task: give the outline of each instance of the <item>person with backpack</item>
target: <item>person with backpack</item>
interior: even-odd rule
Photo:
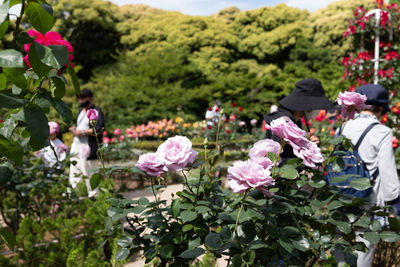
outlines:
[[[379,85],[372,84],[368,84],[359,87],[356,92],[367,97],[366,104],[371,106],[362,110],[356,114],[354,119],[348,121],[344,126],[342,130],[343,136],[351,140],[352,144],[358,147],[356,149],[369,172],[373,184],[372,191],[368,197],[371,205],[383,206],[392,205],[395,213],[400,216],[400,184],[397,172],[392,144],[392,130],[388,127],[380,123],[380,118],[390,110],[388,103],[389,103],[388,94],[385,88]],[[369,250],[366,252],[357,252],[358,255],[357,266],[362,267],[367,267],[372,266],[374,251],[374,245],[357,235],[357,240],[363,241]]]
[[[297,82],[293,91],[279,102],[278,110],[264,116],[264,123],[269,125],[273,120],[280,120],[291,121],[301,128],[302,128],[301,117],[305,119],[306,129],[308,129],[307,121],[317,117],[321,109],[330,109],[334,108],[334,104],[325,96],[324,88],[319,80],[311,78],[306,78]],[[285,164],[290,159],[296,157],[291,146],[287,144],[284,147],[281,157],[282,161],[281,164]],[[281,141],[279,137],[273,134],[270,130],[266,130],[266,138],[271,139],[279,143]],[[314,135],[310,136],[310,140],[319,144],[319,138]]]

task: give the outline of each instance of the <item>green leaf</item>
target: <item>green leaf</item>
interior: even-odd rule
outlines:
[[[347,234],[351,232],[351,224],[350,224],[346,222],[336,221],[334,224],[337,226],[338,230],[345,234]]]
[[[16,244],[16,239],[14,235],[8,231],[2,228],[0,228],[0,235],[2,239],[8,247],[9,249],[13,250]]]
[[[21,164],[24,152],[22,146],[18,143],[12,140],[10,140],[1,135],[0,136],[0,153],[7,158],[17,163],[17,164]]]
[[[246,244],[247,244],[253,241],[256,236],[256,226],[251,222],[246,222],[241,225],[241,228],[244,234],[244,237],[242,238],[242,242]]]
[[[7,19],[10,6],[10,2],[8,1],[6,1],[6,2],[0,5],[0,23],[2,23]]]
[[[90,185],[92,190],[96,188],[97,188],[101,181],[102,176],[101,175],[100,173],[95,173],[95,175],[94,173],[90,179]]]
[[[397,218],[389,217],[388,219],[391,229],[395,230],[396,231],[400,232],[400,223],[398,219]]]
[[[67,62],[68,67],[67,70],[72,80],[75,91],[75,94],[78,95],[80,94],[80,88],[77,75],[76,74],[74,70],[70,64],[71,63]]]
[[[380,239],[380,238],[379,234],[378,234],[374,232],[366,232],[363,234],[363,238],[374,244],[378,243]]]
[[[333,145],[337,145],[343,142],[344,138],[342,135],[338,135],[340,136],[337,136],[330,140],[329,143]]]
[[[12,82],[19,87],[25,90],[27,87],[27,81],[24,76],[22,71],[20,69],[12,68],[4,68],[3,71],[4,75]]]
[[[44,113],[40,108],[30,107],[25,107],[24,110],[26,122],[26,126],[27,130],[31,133],[30,145],[34,150],[38,150],[45,146],[46,141],[49,136],[49,129],[48,122],[47,118]]]
[[[292,253],[294,249],[294,247],[292,243],[293,242],[288,239],[284,237],[280,237],[279,240],[280,245],[287,251],[290,253]]]
[[[295,167],[289,165],[285,165],[287,166],[281,168],[279,171],[279,175],[284,178],[290,179],[294,179],[298,177],[298,172],[295,168]]]
[[[372,187],[370,182],[368,178],[359,178],[357,179],[351,180],[349,184],[351,187],[357,190],[365,190]]]
[[[0,90],[4,90],[6,88],[7,84],[7,80],[6,76],[2,73],[0,75]]]
[[[40,78],[44,77],[49,73],[52,68],[52,67],[47,65],[42,62],[40,57],[38,56],[40,55],[42,56],[45,52],[44,53],[45,49],[44,46],[36,42],[33,42],[30,47],[29,49],[28,56],[29,63],[32,67],[34,71]]]
[[[119,246],[124,248],[127,247],[131,244],[132,244],[132,240],[134,240],[130,237],[124,237],[119,239],[118,238],[117,243]]]
[[[181,218],[183,222],[184,223],[192,221],[196,219],[197,217],[197,213],[192,211],[191,211],[186,210],[181,213]]]
[[[65,84],[61,79],[57,77],[54,77],[50,80],[55,84],[53,85],[51,90],[52,94],[53,97],[61,99],[65,94]]]
[[[12,165],[9,163],[7,162],[0,165],[0,186],[2,186],[8,182],[12,177],[13,173]]]
[[[59,114],[62,115],[63,118],[65,122],[69,124],[70,123],[72,122],[73,117],[71,109],[69,108],[65,102],[60,99],[55,102],[55,107]]]
[[[128,249],[126,248],[122,248],[116,253],[115,260],[117,261],[121,261],[128,257],[130,253]]]
[[[0,134],[7,138],[10,138],[14,130],[15,122],[16,121],[12,118],[7,118],[3,123],[2,127],[0,129]]]
[[[51,7],[46,4],[40,4],[36,2],[29,2],[29,3],[25,11],[29,22],[30,22],[33,27],[43,34],[44,34],[50,30],[53,26],[54,22],[54,18],[53,13]]]
[[[396,242],[400,240],[400,236],[396,233],[394,232],[384,231],[380,233],[380,237],[383,238],[381,239],[387,242]]]
[[[52,67],[59,70],[60,69],[67,63],[68,59],[68,52],[66,47],[64,46],[56,45],[46,46],[39,44],[36,42],[34,42],[35,48],[34,50],[36,53],[37,58],[39,59],[41,63],[45,64],[46,66],[50,68],[48,72],[47,70],[46,76],[48,74],[51,68]]]
[[[179,257],[186,259],[192,259],[196,258],[205,253],[204,249],[200,248],[193,248],[195,249],[187,250],[185,251],[180,254]]]
[[[32,42],[36,39],[25,32],[22,32],[17,35],[17,42],[21,45],[32,43]]]
[[[171,205],[172,215],[175,218],[177,218],[179,214],[180,210],[181,200],[178,198],[173,200]]]
[[[309,185],[315,188],[321,188],[326,185],[326,181],[324,180],[310,180],[309,183]]]
[[[254,250],[250,250],[246,252],[242,257],[243,261],[247,263],[247,264],[251,266],[253,264],[256,257],[256,254]]]
[[[172,256],[174,249],[174,245],[170,244],[165,244],[167,245],[164,245],[160,248],[159,253],[160,251],[160,256],[163,258],[172,258]]]
[[[193,229],[193,225],[189,224],[187,224],[182,227],[182,231],[185,232],[189,231]]]
[[[301,238],[294,240],[292,238],[292,240],[294,247],[304,252],[310,249],[310,244],[309,240],[302,236]]]
[[[134,166],[130,168],[130,172],[135,173],[142,175],[146,175],[146,173],[145,173],[136,167]]]
[[[220,236],[219,235],[219,234],[212,232],[211,232],[206,236],[205,241],[205,245],[206,245],[212,249],[216,250],[220,248],[222,244],[222,241]]]
[[[24,66],[23,56],[20,52],[13,49],[6,49],[8,50],[4,50],[0,51],[0,67],[9,68],[23,68]]]
[[[328,210],[331,210],[336,209],[345,205],[340,201],[335,200],[333,201],[327,206]]]
[[[35,103],[41,108],[50,108],[52,105],[52,100],[50,96],[49,95],[41,94],[43,95],[39,95],[35,100]]]
[[[0,24],[0,39],[2,39],[6,33],[8,29],[10,22],[11,21],[7,18],[4,22]]]

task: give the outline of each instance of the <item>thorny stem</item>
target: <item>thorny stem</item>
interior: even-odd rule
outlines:
[[[188,183],[187,177],[183,170],[182,169],[182,173],[184,177],[185,183],[187,187],[192,194],[194,194],[193,190],[191,188]]]

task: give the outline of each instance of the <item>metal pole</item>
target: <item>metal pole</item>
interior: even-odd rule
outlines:
[[[374,60],[374,84],[378,84],[378,80],[379,64],[379,55],[380,35],[379,27],[380,21],[380,15],[381,9],[376,9],[367,13],[366,16],[371,16],[369,15],[375,14],[376,21],[375,38]]]

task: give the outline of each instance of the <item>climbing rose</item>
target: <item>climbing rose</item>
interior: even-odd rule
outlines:
[[[39,32],[32,29],[31,29],[26,33],[31,36],[36,38],[32,43],[26,44],[24,45],[24,49],[28,54],[30,46],[34,42],[36,42],[40,44],[45,46],[54,45],[58,45],[65,46],[67,49],[70,63],[73,58],[72,51],[73,53],[73,48],[71,44],[67,41],[63,39],[59,33],[52,31],[48,32],[44,35]],[[31,67],[29,63],[28,56],[27,54],[24,58],[25,61],[28,66]]]
[[[186,165],[194,162],[196,158],[198,153],[192,149],[192,144],[190,140],[186,137],[182,136],[175,136],[167,139],[164,143],[159,146],[157,150],[157,154],[161,157],[166,167],[170,170],[179,171],[186,167]]]
[[[87,112],[87,116],[89,120],[97,120],[98,118],[98,111],[95,109],[89,109]]]
[[[238,161],[234,162],[232,166],[228,168],[228,173],[227,178],[229,179],[228,183],[231,188],[233,192],[238,193],[243,192],[251,188],[257,188],[270,197],[273,194],[264,188],[275,184],[274,180],[271,176],[270,168],[268,169],[263,168],[262,166],[250,160],[246,161]]]
[[[162,158],[156,153],[148,153],[146,154],[140,155],[139,158],[138,162],[136,165],[137,168],[151,176],[158,176],[164,172],[166,170],[165,165]]]
[[[353,119],[354,117],[355,112],[361,110],[370,108],[370,106],[365,104],[367,97],[356,92],[345,92],[343,93],[339,93],[339,94],[336,100],[337,103],[342,106],[341,115],[350,119]]]

